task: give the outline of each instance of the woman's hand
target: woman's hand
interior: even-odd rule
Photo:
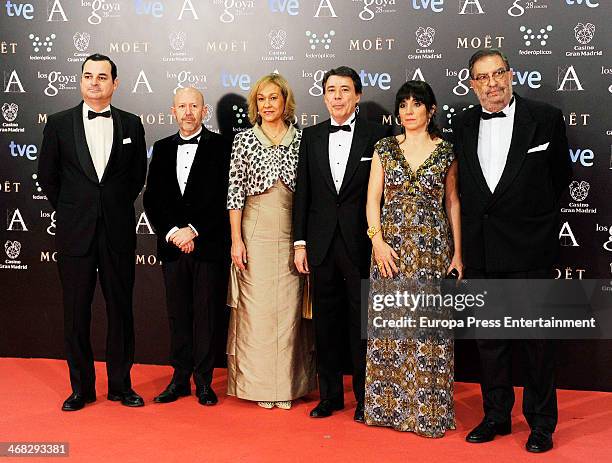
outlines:
[[[374,256],[376,262],[380,273],[383,278],[391,278],[400,271],[397,266],[395,260],[399,260],[399,256],[382,238],[379,233],[374,239],[372,243],[373,246]]]
[[[459,256],[455,254],[453,257],[449,266],[447,269],[447,274],[451,272],[451,270],[456,269],[459,275],[457,279],[458,281],[463,279],[464,266],[463,265],[461,256]]]
[[[233,264],[240,270],[245,270],[247,262],[247,251],[243,241],[242,239],[238,240],[232,241],[231,252],[231,256]]]

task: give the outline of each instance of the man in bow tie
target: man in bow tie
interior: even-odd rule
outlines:
[[[341,66],[326,73],[323,78],[324,101],[331,119],[304,129],[300,149],[293,215],[295,260],[296,269],[305,274],[312,272],[314,294],[313,311],[320,393],[320,402],[310,413],[311,417],[318,418],[330,416],[332,412],[344,408],[342,357],[343,347],[339,341],[347,330],[343,322],[348,319],[348,331],[353,371],[353,390],[357,403],[354,419],[364,423],[364,399],[366,342],[361,336],[361,314],[360,279],[369,277],[371,246],[367,233],[365,207],[370,168],[374,144],[388,133],[388,129],[357,116],[356,108],[362,94],[362,85],[359,75],[349,67]]]
[[[64,335],[72,392],[61,408],[65,411],[75,411],[96,400],[94,361],[90,338],[91,305],[98,277],[106,305],[108,324],[106,350],[108,381],[108,399],[133,408],[144,405],[143,399],[131,387],[130,372],[134,355],[134,336],[132,298],[135,270],[136,227],[134,204],[145,182],[147,163],[143,125],[137,116],[111,106],[112,95],[119,85],[116,64],[106,56],[94,53],[83,62],[80,86],[83,102],[73,108],[49,116],[44,131],[38,169],[39,182],[56,212],[57,221],[56,238],[59,271],[63,294],[64,316]]]
[[[459,177],[461,205],[462,242],[466,279],[540,279],[551,278],[559,242],[559,198],[570,182],[571,168],[565,125],[561,111],[549,105],[513,95],[512,86],[513,74],[507,59],[501,51],[494,49],[478,50],[469,60],[470,83],[481,104],[460,114],[453,123],[454,148],[459,161]],[[551,341],[533,339],[517,341],[491,339],[477,341],[481,363],[481,383],[485,415],[483,421],[465,437],[470,443],[481,443],[511,432],[511,413],[514,397],[511,368],[513,344],[524,352],[526,366],[523,402],[523,412],[531,430],[526,449],[535,453],[547,451],[553,447],[552,437],[557,421],[553,345]]]
[[[197,399],[201,405],[214,405],[218,401],[211,385],[214,364],[213,333],[216,312],[225,308],[229,262],[230,235],[228,214],[226,204],[229,176],[229,165],[231,146],[222,136],[208,130],[201,125],[207,111],[201,91],[193,88],[181,88],[174,95],[172,111],[179,127],[178,133],[158,141],[154,145],[143,203],[148,217],[158,237],[157,254],[161,261],[166,293],[166,300],[170,329],[170,362],[174,369],[172,380],[163,392],[154,399],[156,403],[167,403],[191,394],[191,376],[195,382]]]

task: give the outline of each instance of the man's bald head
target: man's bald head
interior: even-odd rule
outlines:
[[[192,87],[178,89],[174,95],[172,112],[176,119],[179,126],[180,132],[184,137],[188,137],[199,131],[202,124],[202,120],[206,115],[207,109],[204,105],[204,99],[203,95],[199,90]]]

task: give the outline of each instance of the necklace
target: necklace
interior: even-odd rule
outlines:
[[[286,133],[286,132],[288,129],[289,128],[283,125],[283,126],[280,131],[275,134],[272,134],[268,133],[261,125],[261,128],[265,135],[270,139],[275,142],[276,142],[275,138],[279,137],[279,135]]]

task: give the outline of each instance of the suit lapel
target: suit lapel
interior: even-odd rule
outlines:
[[[113,140],[111,152],[105,169],[102,177],[101,181],[104,181],[107,177],[109,172],[113,165],[121,155],[123,148],[123,129],[120,115],[116,109],[111,105],[111,113],[113,121]]]
[[[192,188],[192,183],[194,178],[200,178],[197,174],[198,170],[205,164],[207,160],[206,152],[206,146],[210,137],[209,131],[202,126],[202,131],[196,152],[194,158],[188,177],[186,186],[184,192],[183,197],[186,197]],[[176,158],[178,150],[176,148],[175,153],[175,166],[176,164]]]
[[[473,173],[479,187],[485,196],[490,197],[492,193],[487,184],[478,157],[478,141],[480,118],[480,110],[474,110],[464,121],[466,137],[464,153],[464,157],[468,166]]]
[[[318,129],[318,133],[314,140],[315,145],[313,148],[319,167],[328,186],[332,190],[334,194],[337,194],[336,187],[335,189],[329,161],[329,126],[330,122],[329,119],[326,123],[322,123]]]
[[[511,184],[518,173],[525,159],[528,148],[530,145],[536,129],[536,125],[524,101],[515,95],[516,106],[515,110],[513,130],[510,146],[505,166],[500,179],[491,198],[491,204],[504,193]]]
[[[78,159],[82,169],[86,176],[95,183],[99,183],[99,181],[88,146],[85,134],[83,119],[83,102],[73,109],[73,128],[75,144],[75,147]]]
[[[355,127],[348,159],[342,183],[339,194],[343,193],[358,168],[362,155],[367,145],[369,134],[365,126],[365,122],[361,119],[358,116],[355,122]]]

